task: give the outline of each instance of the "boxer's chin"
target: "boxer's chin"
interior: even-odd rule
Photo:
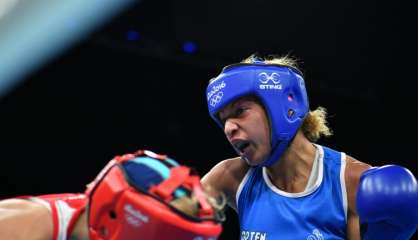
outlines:
[[[239,157],[241,158],[241,159],[246,162],[249,166],[253,167],[257,166],[263,162],[261,161],[255,161],[251,158],[248,157],[244,155],[243,155]]]

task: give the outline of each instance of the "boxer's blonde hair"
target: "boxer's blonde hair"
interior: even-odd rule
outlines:
[[[302,124],[301,129],[304,134],[310,141],[315,142],[320,139],[321,136],[331,136],[332,132],[330,128],[326,119],[327,117],[327,110],[323,107],[319,106],[318,108],[312,111],[310,110],[306,116]],[[247,58],[240,62],[243,63],[253,63],[257,61],[261,61],[266,64],[274,64],[286,66],[294,68],[301,72],[302,72],[299,67],[297,59],[288,55],[281,56],[275,55],[270,55],[263,57],[258,56],[257,54],[253,54]]]

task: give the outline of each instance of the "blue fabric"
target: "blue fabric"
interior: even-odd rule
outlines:
[[[170,168],[168,167],[159,160],[148,157],[139,157],[123,163],[124,168],[126,172],[135,185],[141,189],[147,190],[153,185],[157,185],[170,176]],[[174,193],[175,197],[181,197],[186,195],[186,192],[182,189],[178,188]],[[179,165],[175,161],[171,159],[170,163]]]
[[[240,194],[238,201],[238,207],[241,235],[241,240],[274,240],[278,239],[283,240],[291,240],[298,239],[303,240],[346,239],[346,218],[343,203],[342,191],[340,183],[341,153],[332,150],[324,147],[323,174],[323,178],[319,187],[309,194],[299,197],[293,197],[285,196],[273,191],[264,181],[261,167],[253,168]]]
[[[168,178],[170,173],[170,169],[159,160],[148,157],[138,157],[133,159],[129,162],[133,163],[137,163],[139,165],[144,165],[155,171],[164,179]]]

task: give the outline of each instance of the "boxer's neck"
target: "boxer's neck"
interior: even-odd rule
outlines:
[[[292,193],[303,192],[308,182],[316,154],[316,147],[305,137],[301,131],[298,131],[293,141],[280,160],[275,164],[267,169],[268,174],[273,184],[278,188],[284,191]]]

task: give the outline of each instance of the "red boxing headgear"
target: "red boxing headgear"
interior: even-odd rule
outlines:
[[[111,160],[98,176],[88,187],[86,193],[89,197],[88,218],[90,240],[148,240],[152,239],[163,240],[177,239],[182,240],[216,240],[222,231],[221,220],[217,213],[207,201],[200,184],[200,178],[187,167],[178,165],[175,161],[163,155],[159,155],[149,151],[140,151],[133,154],[118,156]],[[192,193],[198,199],[199,211],[198,216],[190,216],[169,205],[170,201],[182,196],[190,197]]]

